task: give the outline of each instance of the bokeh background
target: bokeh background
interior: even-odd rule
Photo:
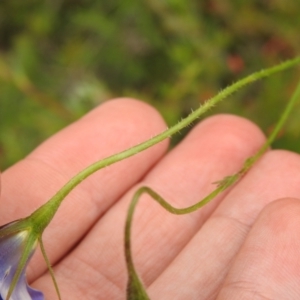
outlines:
[[[227,85],[254,71],[271,66],[300,53],[300,1],[296,0],[113,0],[106,1],[98,0],[0,0],[0,169],[4,169],[23,157],[43,140],[101,103],[113,97],[125,96],[134,97],[150,103],[162,113],[169,125],[173,124]],[[214,109],[213,113],[226,112],[248,117],[258,124],[268,133],[274,124],[296,85],[299,78],[299,68],[295,68],[245,88]],[[299,125],[300,104],[295,109],[275,146],[300,152]],[[173,140],[174,144],[184,136],[184,132]]]

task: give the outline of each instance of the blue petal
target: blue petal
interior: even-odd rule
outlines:
[[[22,255],[27,238],[29,232],[25,231],[8,236],[0,238],[0,300],[5,299],[9,290],[12,281]],[[23,272],[22,272],[10,298],[10,300],[44,300],[44,297],[42,293],[29,287],[26,280],[25,271],[26,267],[25,265]],[[32,255],[35,249],[32,249]]]
[[[11,296],[10,300],[44,300],[44,297],[42,293],[41,292],[31,288],[32,287],[29,287],[26,281],[26,278],[24,273],[23,272]],[[8,291],[8,289],[5,294],[5,297]]]
[[[33,300],[44,300],[44,296],[42,292],[39,291],[34,289],[27,285],[27,288],[28,292]]]

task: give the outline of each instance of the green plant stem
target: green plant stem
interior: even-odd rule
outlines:
[[[244,167],[247,171],[253,164],[253,162],[251,165],[251,160],[257,161],[269,147],[275,139],[278,134],[282,128],[285,122],[287,121],[288,117],[292,111],[292,110],[300,96],[300,83],[299,83],[296,88],[284,111],[281,116],[274,129],[265,143],[256,154],[256,155],[249,159],[249,162],[246,161]]]
[[[171,205],[158,194],[150,188],[145,186],[138,189],[134,195],[129,207],[126,220],[125,229],[125,256],[129,278],[127,288],[127,299],[134,299],[134,293],[141,293],[142,290],[145,295],[143,299],[147,299],[147,295],[135,270],[131,250],[131,231],[134,212],[138,202],[143,194],[148,194],[165,209],[169,212],[173,214],[179,215],[191,213],[202,207],[223,191],[237,182],[253,165],[267,150],[276,137],[279,132],[282,128],[296,102],[300,97],[300,81],[297,87],[270,136],[269,136],[267,140],[254,156],[247,159],[244,163],[242,168],[236,173],[230,176],[225,177],[224,179],[218,182],[218,187],[207,196],[195,204],[185,208],[176,208]]]
[[[289,68],[299,63],[300,63],[300,56],[275,66],[252,74],[242,79],[221,91],[214,97],[207,101],[201,106],[187,117],[183,119],[178,123],[170,128],[150,139],[133,147],[99,161],[89,166],[76,175],[68,182],[46,203],[36,211],[36,215],[44,216],[39,219],[39,225],[43,231],[52,219],[61,203],[66,196],[81,182],[89,176],[102,168],[103,168],[117,162],[141,152],[171,136],[190,124],[194,121],[201,115],[221,101],[244,86],[258,80]]]
[[[54,272],[49,259],[46,253],[46,252],[42,238],[42,236],[39,236],[38,240],[39,242],[40,248],[44,259],[48,268],[48,270],[50,274],[51,278],[55,288],[55,290],[59,300],[63,300],[62,299],[58,285],[55,277]]]

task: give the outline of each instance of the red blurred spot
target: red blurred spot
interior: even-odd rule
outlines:
[[[293,55],[293,52],[291,46],[283,39],[282,38],[273,36],[263,45],[262,51],[265,56],[275,56],[279,54],[283,55],[288,56],[288,57]]]
[[[228,67],[233,73],[237,73],[241,72],[244,68],[244,62],[242,58],[238,55],[231,55],[227,57],[227,63]]]

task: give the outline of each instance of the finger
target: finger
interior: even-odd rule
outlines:
[[[197,234],[169,267],[151,287],[154,296],[159,293],[163,298],[167,295],[173,299],[183,299],[179,290],[171,289],[171,286],[180,286],[184,283],[183,291],[190,294],[184,296],[190,299],[211,299],[215,298],[236,254],[243,243],[245,238],[253,223],[262,209],[273,200],[287,196],[295,197],[300,191],[298,183],[300,179],[300,160],[298,155],[284,151],[271,151],[265,155],[249,172],[226,196],[216,210]],[[184,278],[190,279],[184,282]],[[193,277],[188,277],[190,273]],[[172,292],[177,295],[170,294]]]
[[[141,102],[128,99],[120,99],[103,104],[81,119],[60,132],[44,143],[26,158],[8,170],[3,175],[2,208],[0,217],[3,223],[13,219],[23,217],[29,214],[52,196],[73,176],[82,169],[92,163],[141,142],[162,131],[165,127],[164,123],[158,113],[151,107]],[[66,199],[44,235],[45,245],[52,262],[56,261],[82,237],[87,231],[131,185],[138,181],[166,149],[167,144],[163,143],[136,156],[104,169],[90,177],[76,188]],[[35,263],[35,276],[45,269],[44,264]]]
[[[166,156],[157,164],[140,184],[152,187],[173,204],[182,207],[196,202],[214,187],[211,183],[239,169],[245,159],[254,153],[262,143],[264,138],[258,128],[248,121],[237,117],[229,116],[218,116],[203,122],[185,139],[183,143]],[[73,291],[68,287],[72,281],[79,280],[78,276],[87,276],[89,280],[88,286],[96,285],[103,287],[98,292],[98,296],[112,285],[124,295],[124,287],[126,279],[123,250],[123,232],[125,216],[130,199],[135,188],[120,201],[108,212],[74,251],[55,268],[59,281],[65,283],[66,289],[64,294],[75,293],[83,296],[84,285]],[[154,280],[178,253],[198,229],[217,204],[213,203],[208,207],[198,213],[187,216],[172,216],[152,201],[143,199],[136,214],[133,226],[133,255],[136,265],[146,284]],[[89,273],[93,271],[92,280]],[[78,272],[70,272],[75,268]],[[98,256],[94,253],[97,248]],[[113,293],[110,297],[116,297]],[[66,273],[71,276],[66,277]],[[39,284],[43,284],[40,280]]]
[[[260,215],[250,232],[246,240],[235,259],[227,277],[217,298],[218,300],[227,299],[255,299],[259,300],[268,299],[296,300],[300,299],[300,260],[299,252],[300,244],[299,240],[300,228],[300,201],[297,199],[282,199],[267,206]]]
[[[175,207],[187,207],[202,199],[216,188],[215,182],[238,171],[241,167],[246,158],[254,154],[264,141],[264,136],[258,127],[247,120],[234,116],[223,115],[208,119],[192,132],[180,146],[158,163],[141,184],[152,188]],[[133,251],[135,263],[146,285],[151,284],[172,261],[201,227],[219,204],[228,191],[217,197],[208,205],[193,214],[182,216],[174,216],[160,207],[149,197],[145,197],[139,203],[133,227]]]

